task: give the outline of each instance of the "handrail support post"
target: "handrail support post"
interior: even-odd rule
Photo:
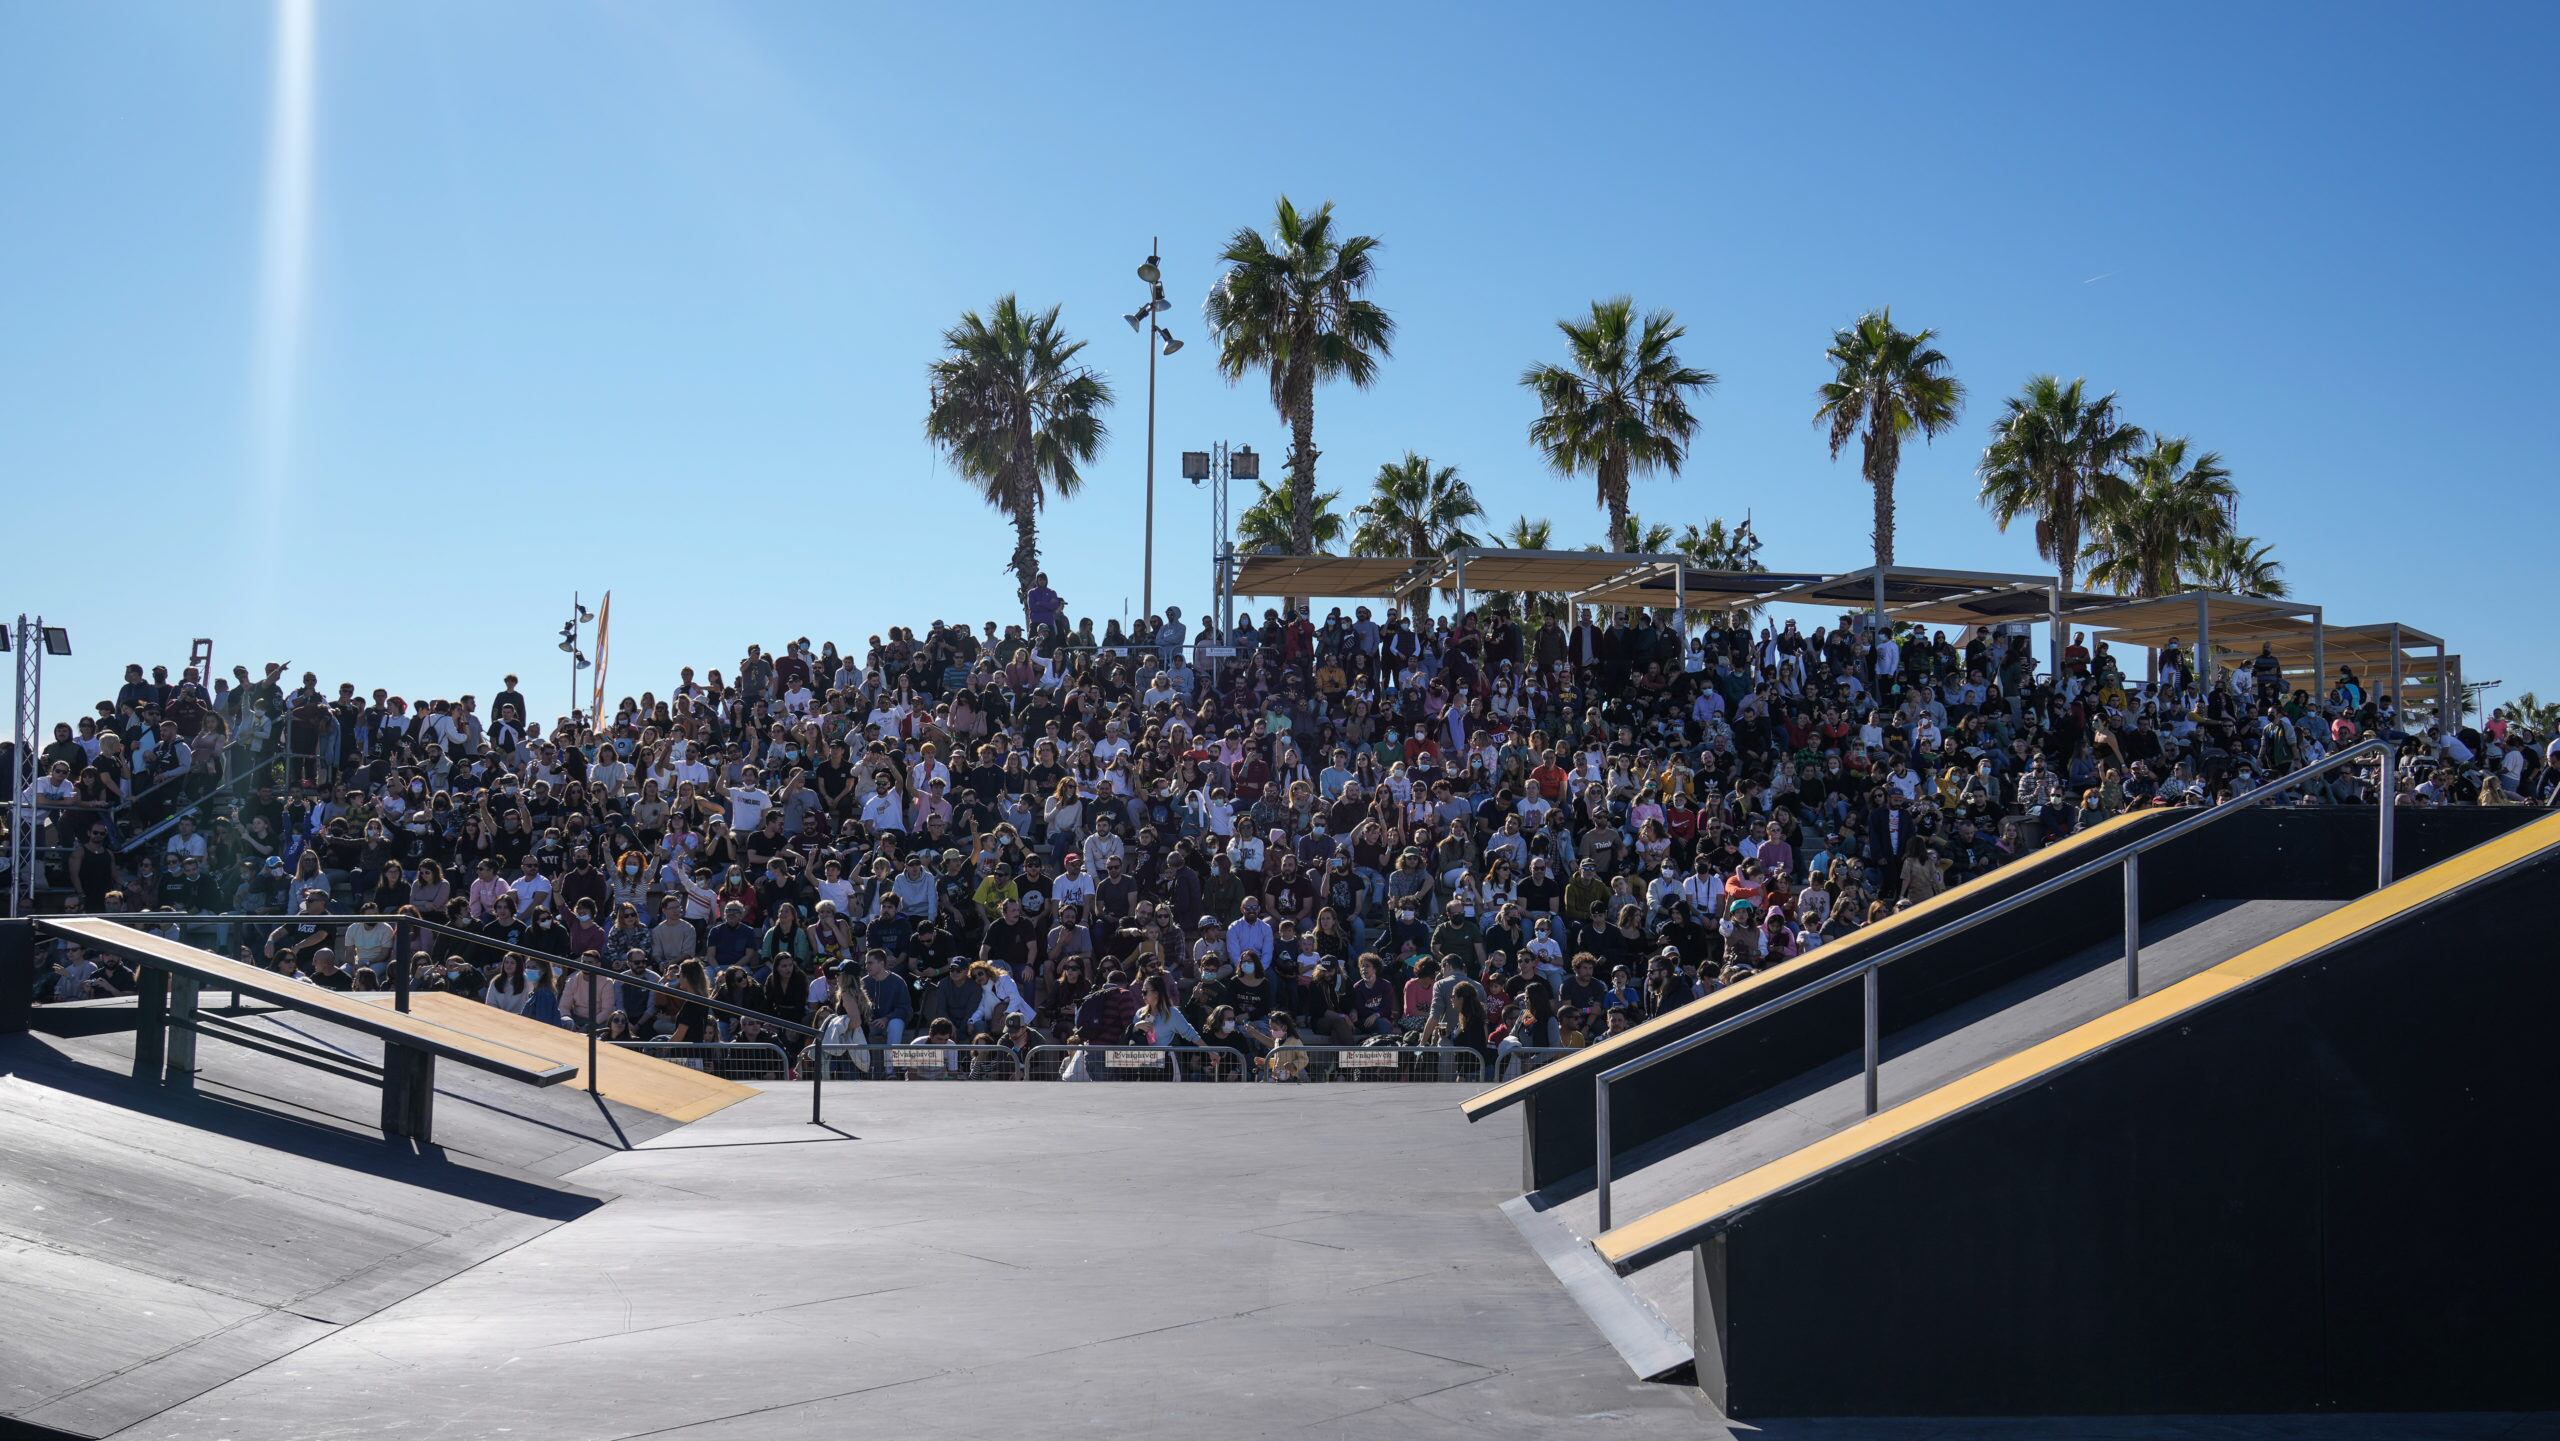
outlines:
[[[1595,1191],[1597,1210],[1595,1235],[1611,1228],[1611,1207],[1610,1200],[1612,1149],[1610,1087],[1605,1077],[1596,1078],[1594,1087],[1596,1149],[1595,1164]]]
[[[1881,1057],[1880,1002],[1880,968],[1871,965],[1865,972],[1862,981],[1863,1007],[1863,1054],[1865,1114],[1871,1117],[1878,1113]]]
[[[2122,873],[2126,999],[2130,1001],[2140,998],[2140,852],[2128,852],[2123,860]]]

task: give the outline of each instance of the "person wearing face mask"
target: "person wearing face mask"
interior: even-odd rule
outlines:
[[[1274,996],[1273,978],[1261,951],[1248,948],[1239,955],[1226,989],[1226,1002],[1233,1007],[1238,1028],[1264,1036],[1268,1034],[1268,1017],[1273,1008]]]
[[[608,883],[604,909],[608,910],[628,906],[643,915],[650,914],[650,887],[646,857],[636,850],[622,852],[616,861],[614,871]]]

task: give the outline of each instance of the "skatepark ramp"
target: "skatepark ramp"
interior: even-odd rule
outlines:
[[[2560,1002],[2560,816],[2539,819],[2031,1046],[1598,1234],[1597,1257],[1620,1272],[1673,1261],[1688,1273],[1697,1382],[1729,1416],[2546,1409],[2560,1394],[2560,1324],[2547,1303],[2560,1271],[2547,1205],[2560,1176],[2560,1091],[2548,1039]]]
[[[575,1077],[577,1068],[485,1036],[276,974],[125,924],[94,917],[35,919],[39,937],[66,939],[131,961],[140,981],[133,1077],[182,1089],[194,1084],[198,1037],[223,1034],[225,1023],[202,1010],[198,999],[206,989],[217,989],[315,1017],[380,1040],[381,1134],[432,1142],[436,1062],[450,1061],[531,1086],[552,1086]]]

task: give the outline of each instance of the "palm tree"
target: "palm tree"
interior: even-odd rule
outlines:
[[[1673,548],[1706,569],[1748,573],[1765,573],[1766,567],[1759,558],[1762,544],[1747,516],[1744,521],[1728,527],[1721,518],[1711,518],[1703,529],[1694,524],[1684,526]]]
[[[1546,551],[1552,549],[1553,524],[1546,518],[1533,520],[1520,514],[1498,538],[1509,549],[1527,551]],[[1534,624],[1550,613],[1561,614],[1563,610],[1562,596],[1551,593],[1530,592],[1517,595],[1517,608],[1524,623]],[[1485,599],[1481,608],[1493,615],[1507,618],[1514,612],[1515,595],[1507,592],[1495,592]]]
[[[1669,552],[1672,548],[1674,533],[1670,525],[1662,523],[1647,523],[1630,512],[1611,530],[1610,549],[1623,553],[1658,554]]]
[[[1287,477],[1300,528],[1292,532],[1290,551],[1311,554],[1318,541],[1307,525],[1315,516],[1314,392],[1318,381],[1343,378],[1364,389],[1374,381],[1378,359],[1390,354],[1395,323],[1381,307],[1362,297],[1373,277],[1374,236],[1336,237],[1331,201],[1304,215],[1284,196],[1277,203],[1275,230],[1268,239],[1249,227],[1238,230],[1220,256],[1228,268],[1207,297],[1206,321],[1220,341],[1219,368],[1233,384],[1257,366],[1267,373],[1274,407],[1293,430]]]
[[[1528,434],[1560,476],[1591,472],[1613,537],[1627,530],[1630,479],[1653,470],[1677,476],[1698,423],[1689,402],[1718,383],[1715,374],[1683,364],[1673,347],[1686,333],[1668,309],[1649,312],[1638,322],[1629,297],[1593,302],[1588,321],[1560,320],[1557,327],[1566,340],[1569,365],[1530,365],[1520,380],[1538,399],[1541,412]]]
[[[2504,709],[2513,718],[2540,736],[2549,736],[2560,730],[2560,702],[2543,702],[2534,691],[2524,691]]]
[[[2191,581],[2199,588],[2227,594],[2281,599],[2289,595],[2289,586],[2281,577],[2282,565],[2273,558],[2271,544],[2261,543],[2253,537],[2227,532],[2207,540],[2191,570]]]
[[[1484,515],[1482,506],[1454,466],[1434,466],[1429,459],[1409,450],[1401,461],[1381,465],[1370,502],[1352,512],[1357,525],[1350,547],[1354,555],[1408,557],[1417,560],[1479,543],[1465,524]],[[1430,597],[1427,587],[1416,596],[1416,617],[1428,619]]]
[[[1300,528],[1292,489],[1276,489],[1267,482],[1256,481],[1257,499],[1237,517],[1236,551],[1240,556],[1261,553],[1306,554],[1329,553],[1345,532],[1345,520],[1335,507],[1340,499],[1340,491],[1327,491],[1316,494],[1309,527],[1310,549],[1296,549]]]
[[[2145,438],[2141,429],[2121,421],[2114,393],[2090,400],[2082,378],[2065,383],[2050,374],[2031,377],[2019,395],[2009,398],[1977,467],[1981,499],[2003,531],[2022,517],[2033,516],[2037,553],[2054,566],[2061,591],[2074,590],[2087,520],[2093,511],[2119,498],[2125,487],[2123,464]]]
[[[1873,549],[1878,567],[1893,564],[1895,524],[1894,491],[1903,436],[1916,429],[1927,440],[1955,425],[1965,394],[1946,357],[1934,345],[1936,331],[1904,332],[1893,327],[1888,308],[1866,313],[1851,326],[1837,331],[1825,355],[1835,366],[1835,377],[1821,386],[1815,424],[1828,426],[1829,453],[1835,461],[1851,435],[1862,434],[1862,475],[1872,488],[1874,507]]]
[[[1082,484],[1079,467],[1093,461],[1107,433],[1101,414],[1113,402],[1109,384],[1075,359],[1085,343],[1069,339],[1059,325],[1059,307],[1035,314],[1022,310],[1015,295],[1005,294],[985,316],[970,310],[943,335],[945,353],[929,365],[930,392],[925,434],[992,506],[1012,520],[1018,536],[1009,562],[1019,589],[1027,593],[1040,569],[1036,519],[1051,492],[1062,500],[1073,496]]]
[[[2186,437],[2153,437],[2147,449],[2131,458],[2127,487],[2091,512],[2091,535],[2086,551],[2091,581],[2143,599],[2170,594],[2182,575],[2198,570],[2208,547],[2228,533],[2229,515],[2238,494],[2218,454],[2204,451],[2190,460]]]
[[[1763,545],[1747,515],[1745,520],[1730,527],[1720,518],[1711,518],[1703,529],[1693,524],[1684,526],[1673,548],[1705,569],[1758,574],[1767,572],[1759,554]],[[1735,607],[1734,614],[1746,627],[1756,625],[1760,606]],[[1697,623],[1704,624],[1708,615],[1697,613]]]

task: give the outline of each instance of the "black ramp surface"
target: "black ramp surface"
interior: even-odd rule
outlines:
[[[130,1424],[255,1367],[592,1208],[593,1195],[427,1155],[397,1152],[377,1138],[246,1108],[217,1096],[173,1095],[87,1063],[52,1037],[0,1037],[0,1380],[0,1414],[93,1436]]]
[[[1843,1055],[1800,1079],[1719,1111],[1667,1138],[1618,1157],[1612,1191],[1613,1220],[1622,1225],[1854,1125],[1865,1118],[1863,1067],[1854,1030],[1839,1037]],[[1885,1036],[1879,1079],[1879,1105],[1888,1108],[2108,1013],[2126,999],[2121,940],[2098,946],[1955,1008]],[[2140,974],[2145,995],[2157,991],[2331,911],[2338,903],[2320,900],[2200,902],[2144,924]],[[1690,1267],[1685,1256],[1638,1271],[1624,1282],[1668,1329],[1686,1341],[1691,1329]],[[1597,1208],[1587,1172],[1569,1184],[1524,1198],[1523,1228],[1542,1223],[1585,1241],[1595,1233]],[[1646,1375],[1660,1374],[1664,1351],[1651,1346],[1627,1359]],[[1889,967],[1881,980],[1889,1001],[1896,977]]]

